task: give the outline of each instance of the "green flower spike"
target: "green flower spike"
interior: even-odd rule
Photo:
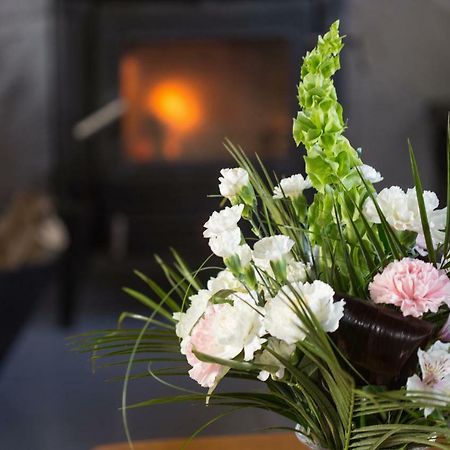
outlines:
[[[343,47],[342,38],[339,34],[339,21],[335,21],[329,31],[323,37],[319,36],[317,46],[305,56],[301,70],[301,80],[298,87],[298,97],[300,110],[294,122],[293,129],[294,138],[297,145],[303,144],[307,152],[305,159],[307,172],[315,189],[323,194],[326,185],[333,185],[344,181],[348,188],[362,182],[356,172],[350,169],[362,164],[356,151],[343,135],[345,128],[341,106],[338,101],[332,77],[340,67],[339,53]]]

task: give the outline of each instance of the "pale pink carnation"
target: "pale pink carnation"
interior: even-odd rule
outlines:
[[[215,384],[221,377],[224,371],[224,367],[218,364],[204,362],[199,360],[192,351],[193,347],[191,342],[187,345],[186,352],[186,357],[188,362],[193,368],[189,370],[189,374],[191,378],[199,383],[203,387],[209,388],[215,385]]]
[[[443,303],[450,305],[450,281],[444,271],[436,269],[431,263],[427,263],[417,259],[405,258],[399,261],[395,261],[386,266],[382,273],[376,275],[372,283],[368,284],[371,298],[375,303],[381,303],[394,304],[400,308],[404,316],[420,317],[425,313],[429,311],[436,312]]]
[[[186,354],[188,361],[193,367],[189,372],[190,376],[204,387],[215,387],[229,368],[213,363],[206,363],[199,360],[194,354],[194,350],[213,357],[230,360],[241,354],[245,362],[253,359],[255,353],[266,340],[262,336],[266,334],[263,324],[262,308],[257,306],[251,294],[240,293],[229,297],[230,302],[210,305],[206,309],[202,317],[193,328],[191,334],[182,345],[182,351]]]
[[[211,355],[216,352],[214,334],[215,317],[220,310],[225,305],[212,305],[206,309],[203,319],[202,317],[192,331],[191,337],[186,349],[186,355],[188,363],[193,367],[189,372],[190,377],[197,382],[203,387],[212,387],[221,375],[223,371],[224,367],[218,364],[200,361],[193,352],[193,348],[198,351],[205,354]]]

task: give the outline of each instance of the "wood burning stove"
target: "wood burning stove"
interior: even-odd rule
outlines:
[[[302,159],[295,150],[291,137],[291,124],[297,105],[293,102],[300,57],[335,16],[339,2],[333,0],[223,1],[61,1],[57,3],[58,94],[56,115],[58,134],[56,149],[58,160],[55,181],[63,211],[72,233],[72,247],[67,256],[64,279],[67,320],[75,291],[76,271],[93,247],[103,243],[117,257],[131,258],[139,254],[164,253],[171,244],[195,264],[209,252],[201,237],[202,225],[218,204],[218,199],[205,196],[217,192],[218,169],[234,165],[220,144],[226,136],[240,145],[251,155],[257,153],[280,174],[290,175],[302,168]],[[75,123],[90,113],[119,98],[122,115],[117,122],[82,142],[74,139],[72,131]]]

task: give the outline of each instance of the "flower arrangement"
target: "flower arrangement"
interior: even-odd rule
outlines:
[[[304,441],[326,450],[431,448],[450,449],[449,417],[450,413],[450,280],[447,274],[450,266],[450,209],[440,209],[436,195],[423,189],[411,145],[410,150],[414,187],[406,192],[395,186],[377,192],[373,185],[382,180],[381,174],[361,161],[361,152],[354,149],[344,135],[345,125],[332,77],[340,67],[339,55],[343,45],[339,30],[337,21],[304,58],[298,88],[299,112],[292,127],[296,144],[304,146],[306,175],[298,174],[279,180],[270,175],[258,158],[258,167],[238,148],[228,141],[226,146],[239,167],[221,170],[219,189],[225,208],[212,213],[203,232],[213,254],[223,260],[224,268],[209,268],[207,260],[197,271],[191,271],[175,251],[173,267],[157,259],[173,288],[167,291],[137,271],[152,292],[154,297],[129,289],[125,290],[150,309],[148,317],[123,313],[117,330],[91,333],[82,337],[80,348],[95,350],[94,358],[120,354],[126,356],[125,394],[135,364],[148,363],[147,374],[161,380],[162,375],[189,375],[206,391],[183,393],[170,399],[151,399],[132,406],[148,406],[171,401],[197,400],[238,408],[255,407],[269,410],[290,419]],[[259,381],[265,390],[221,394],[217,388],[224,376]],[[144,322],[142,328],[125,329],[122,325],[126,317]],[[205,286],[200,281],[207,270],[216,270]],[[169,366],[153,370],[152,362],[167,361]],[[245,236],[239,223],[248,222],[249,236]],[[124,418],[128,408],[124,394]]]

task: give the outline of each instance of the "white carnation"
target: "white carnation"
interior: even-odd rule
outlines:
[[[244,352],[244,360],[249,361],[253,359],[255,352],[259,350],[266,339],[262,338],[266,333],[264,326],[263,308],[257,306],[253,298],[250,294],[241,294],[233,294],[235,313],[238,322],[236,327],[233,332],[229,333],[228,338],[241,345]],[[229,335],[234,333],[234,336]]]
[[[238,247],[236,252],[235,255],[239,257],[240,263],[242,267],[246,267],[251,263],[252,259],[253,253],[251,249],[247,244],[243,244]]]
[[[262,381],[266,381],[271,374],[273,379],[280,379],[284,377],[285,367],[280,361],[271,351],[288,361],[295,350],[295,344],[288,344],[281,340],[271,337],[270,336],[266,347],[255,359],[255,363],[264,365],[273,366],[278,369],[274,372],[270,372],[266,370],[261,370],[257,378]]]
[[[227,207],[222,210],[218,212],[213,212],[208,221],[203,225],[206,229],[202,235],[206,238],[211,238],[216,237],[225,232],[233,231],[237,228],[237,224],[241,218],[242,213],[245,205],[236,205],[231,207]]]
[[[292,287],[284,286],[274,298],[268,301],[265,307],[266,312],[265,321],[265,327],[270,334],[291,344],[301,341],[306,337],[305,328],[302,323],[295,310],[301,306],[301,302],[298,297],[302,299],[314,315],[322,327],[326,332],[333,332],[337,330],[339,322],[343,315],[345,302],[342,300],[335,303],[333,301],[334,291],[331,286],[321,281],[317,280],[312,283],[295,283],[290,286]]]
[[[226,198],[231,199],[238,195],[243,188],[249,184],[249,176],[247,171],[241,168],[225,168],[220,171],[222,177],[219,177],[219,190],[222,196]]]
[[[229,290],[246,292],[245,288],[239,280],[227,269],[225,269],[218,273],[216,277],[211,277],[207,284],[207,287],[211,294],[213,295],[222,290]]]
[[[446,215],[447,209],[445,208],[438,210],[439,200],[436,194],[431,191],[424,191],[423,193],[425,208],[432,237],[434,242],[439,244],[444,242],[445,236]],[[413,211],[413,220],[409,229],[418,233],[419,234],[423,234],[423,230],[420,215],[416,192],[415,188],[407,190],[406,194],[408,206],[411,211]]]
[[[406,193],[398,186],[393,186],[384,189],[378,193],[376,200],[388,223],[395,229],[399,231],[409,230],[423,235],[423,231],[415,188],[408,189]],[[444,239],[444,235],[446,208],[437,211],[439,203],[438,199],[435,193],[430,191],[424,191],[424,201],[431,232],[433,239],[436,243],[442,243]],[[376,223],[381,223],[377,210],[374,203],[370,197],[365,202],[363,209],[363,213],[369,221]]]
[[[241,230],[237,227],[229,231],[225,231],[209,239],[209,245],[213,253],[218,256],[224,258],[230,257],[237,253],[239,250],[241,239]]]
[[[292,260],[288,263],[287,268],[287,279],[290,283],[305,282],[307,281],[309,266],[299,261]]]
[[[380,182],[384,179],[380,172],[379,173],[376,169],[369,165],[365,164],[362,164],[364,165],[358,167],[359,170],[364,179],[372,183],[376,183]]]
[[[386,218],[389,224],[397,230],[406,230],[413,218],[413,213],[409,210],[405,193],[399,186],[393,186],[389,188],[386,188],[379,192],[376,198],[378,205]],[[376,207],[372,199],[368,198],[364,204],[363,211],[367,219],[375,223],[381,223]]]
[[[253,251],[253,257],[255,262],[262,261],[277,261],[288,255],[294,245],[294,241],[288,237],[283,235],[275,235],[277,236],[266,237],[262,239],[255,243]]]
[[[198,326],[192,330],[192,336],[194,341],[199,341],[204,344],[204,348],[200,350],[211,356],[229,359],[236,357],[242,352],[244,353],[244,360],[248,361],[252,360],[255,352],[260,349],[262,345],[266,340],[262,337],[265,333],[263,322],[262,309],[256,305],[251,295],[242,293],[243,294],[229,296],[233,300],[233,304],[227,303],[209,306]]]
[[[173,314],[174,319],[178,321],[175,330],[177,336],[183,339],[189,335],[192,329],[204,313],[208,304],[208,302],[212,295],[209,291],[203,289],[193,296],[189,297],[190,305],[186,312],[178,312]]]
[[[286,197],[292,199],[302,194],[304,190],[312,187],[311,182],[308,177],[304,178],[302,174],[297,174],[281,180],[280,181],[279,185],[274,188],[273,198],[277,199],[281,199]]]

